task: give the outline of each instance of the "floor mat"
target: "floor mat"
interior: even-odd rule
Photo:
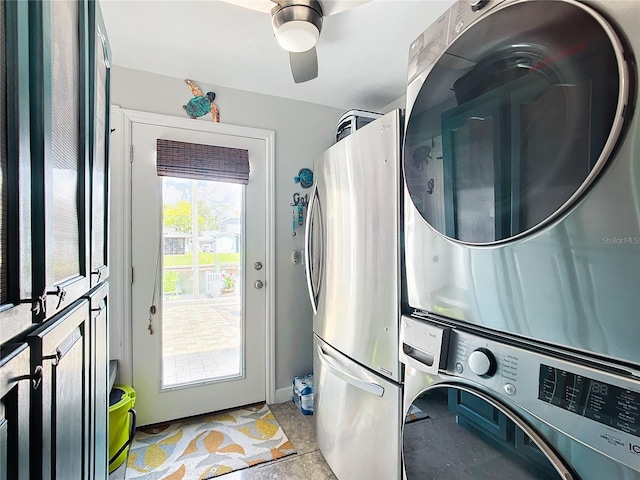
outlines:
[[[124,479],[163,480],[207,479],[297,453],[267,405],[260,405],[208,416],[204,416],[164,425],[138,429],[130,449]]]

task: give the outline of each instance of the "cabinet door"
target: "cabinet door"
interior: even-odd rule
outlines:
[[[88,260],[88,160],[88,105],[87,4],[83,1],[28,1],[30,10],[31,90],[30,100],[31,108],[32,197],[33,229],[34,290],[42,295],[43,300],[37,316],[38,322],[51,317],[84,294],[89,289]]]
[[[109,141],[110,131],[109,127],[110,81],[110,51],[103,20],[98,3],[91,1],[89,5],[89,23],[91,27],[89,52],[91,57],[92,77],[90,96],[90,130],[92,138],[91,161],[91,287],[95,286],[106,279],[109,275],[108,262],[108,170]]]
[[[92,478],[88,475],[89,453],[88,429],[89,423],[89,392],[90,314],[89,301],[85,299],[78,301],[63,312],[48,321],[27,337],[31,350],[31,360],[33,369],[42,366],[42,380],[40,388],[34,391],[32,399],[32,417],[34,437],[31,442],[32,467],[41,469],[41,475],[34,476],[43,480],[62,479],[79,479]]]
[[[7,348],[0,357],[0,479],[29,480],[29,437],[30,375],[29,349],[25,342],[12,348]]]
[[[90,414],[89,437],[89,478],[102,479],[108,476],[108,449],[107,436],[109,383],[108,350],[108,284],[104,282],[88,293],[91,308],[90,319],[90,372],[89,397]]]
[[[29,17],[29,2],[12,2],[0,2],[0,344],[4,344],[31,326],[32,320],[31,306],[32,292],[31,221],[31,178],[29,134]]]

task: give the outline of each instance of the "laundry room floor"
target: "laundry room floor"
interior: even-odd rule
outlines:
[[[313,427],[313,416],[303,415],[293,402],[286,402],[268,406],[296,450],[296,454],[281,459],[223,475],[218,478],[226,480],[269,480],[273,479],[300,480],[337,480],[318,448],[314,438]],[[109,480],[125,480],[125,463],[109,475]]]

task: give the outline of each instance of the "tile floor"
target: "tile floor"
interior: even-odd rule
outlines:
[[[223,480],[337,480],[318,449],[314,439],[313,428],[313,416],[304,416],[292,401],[269,406],[278,421],[291,442],[297,450],[297,454],[286,457],[282,459],[237,471],[218,477]],[[109,476],[109,480],[125,480],[125,463]]]

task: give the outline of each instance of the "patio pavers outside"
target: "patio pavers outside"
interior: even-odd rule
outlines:
[[[240,348],[242,335],[241,314],[241,296],[223,296],[215,298],[164,300],[163,305],[163,325],[162,340],[164,360],[163,371],[163,385],[167,386],[207,380],[218,377],[225,377],[240,374]]]

